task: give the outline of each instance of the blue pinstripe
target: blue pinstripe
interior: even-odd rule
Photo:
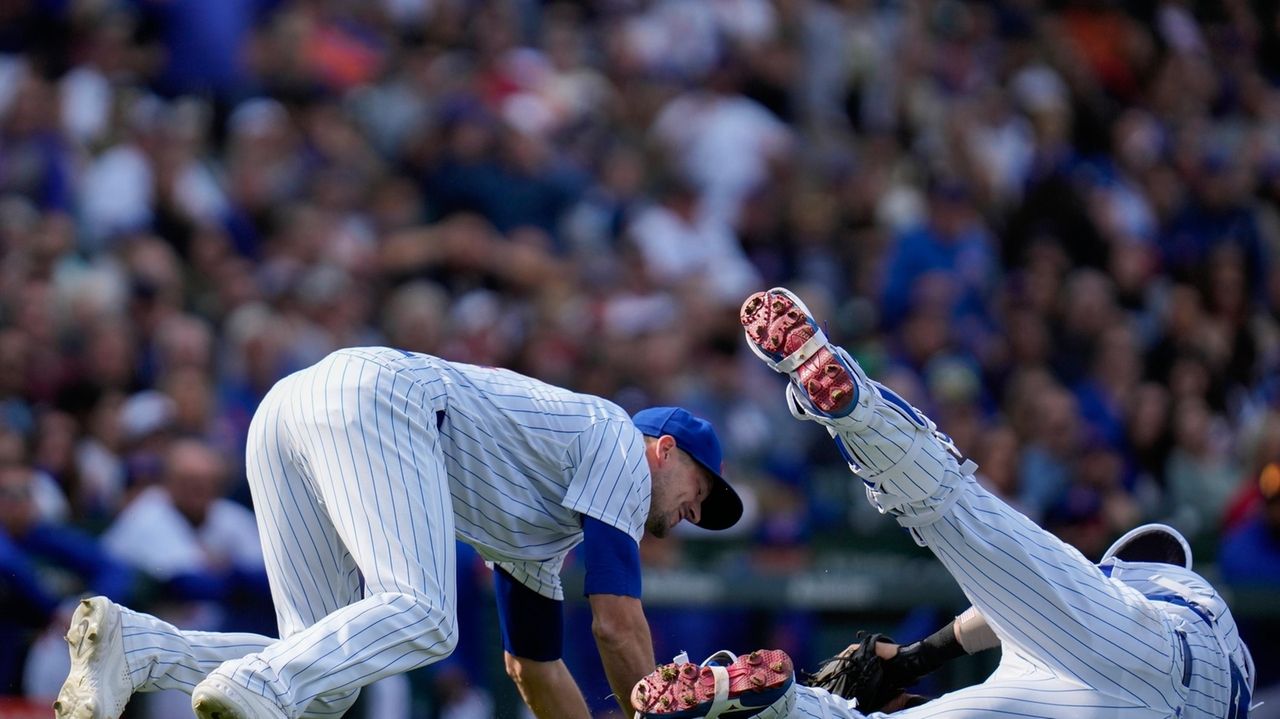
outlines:
[[[1083,613],[1123,633],[1138,643],[1147,643],[1164,641],[1165,637],[1150,626],[1134,618],[1132,613],[1118,607],[1111,601],[1096,601],[1096,598],[1088,596],[1066,584],[1052,581],[1047,575],[1043,579],[1055,589],[1078,596],[1085,602],[1081,607],[1095,607],[1106,611],[1142,630],[1149,634],[1149,638],[1141,639],[1095,615],[1081,609]],[[1052,553],[1057,552],[1059,548],[1055,548],[1037,540],[1044,535],[1039,532],[1019,532],[1016,538],[995,527],[994,531],[1001,532],[1015,541],[1033,546],[1037,549]],[[967,506],[964,510],[979,514],[987,514],[994,519],[1001,517],[1000,513],[977,507]]]
[[[1043,624],[1036,622],[1016,621],[1009,625],[1021,633],[1017,641],[1027,647],[1031,656],[1056,668],[1066,676],[1075,678],[1092,686],[1104,685],[1127,696],[1136,702],[1140,700],[1137,694],[1102,671],[1096,670],[1084,659],[1070,649],[1067,642],[1074,641],[1075,637],[1064,633],[1061,639],[1054,637],[1051,631],[1052,624]],[[1015,607],[1001,598],[1006,594],[1000,590],[986,588],[979,590],[966,587],[966,593],[981,610],[993,627],[1005,628],[996,617],[1019,616],[1019,609],[1031,609],[1043,619],[1047,620],[1044,614],[1034,609],[1031,601],[1018,601],[1019,607]],[[992,586],[993,578],[982,574],[975,568],[981,576],[975,577],[962,570],[958,576],[952,568],[953,575],[963,582],[967,580],[973,584]],[[1097,658],[1108,664],[1112,662],[1102,652],[1093,651]],[[1074,661],[1069,665],[1064,661],[1069,658]],[[1044,641],[1036,641],[1038,636]]]
[[[967,531],[956,526],[954,515],[943,520],[955,531],[957,538],[950,538],[951,543],[962,541],[961,545],[950,544],[934,550],[953,573],[962,560],[982,577],[961,584],[993,626],[1015,626],[1024,633],[1012,642],[1033,641],[1032,634],[1042,634],[1054,649],[1037,642],[1030,647],[1033,655],[1057,665],[1065,656],[1074,659],[1080,669],[1072,669],[1063,665],[1061,669],[1093,686],[1108,685],[1139,703],[1143,699],[1130,688],[1072,650],[1066,642],[1075,641],[1079,647],[1091,653],[1105,666],[1113,667],[1152,689],[1153,696],[1161,697],[1161,691],[1129,667],[1126,656],[1113,656],[1094,645],[1092,629],[1071,614],[1072,609],[1093,617],[1080,607],[1070,606],[1053,594],[1046,594],[1030,586],[1022,576],[1041,577],[1007,552],[1001,552],[1020,564],[1024,569],[1021,577],[991,560],[991,567],[1003,573],[1001,579],[988,574],[967,558],[973,556],[986,558],[987,547],[979,547],[965,541]],[[1069,627],[1060,632],[1061,640],[1051,635],[1051,628],[1063,627],[1041,610],[1040,606],[1050,607],[1067,622]],[[1000,596],[1012,598],[1020,607],[1012,607],[998,600]],[[1028,621],[1030,613],[1038,616],[1044,622]],[[1018,587],[1025,589],[1031,594],[1025,595]],[[957,508],[964,504],[963,498]]]
[[[377,479],[386,477],[385,449],[380,446],[379,450],[383,458],[383,467],[381,472],[374,469],[373,462],[373,454],[369,451],[368,442],[368,435],[364,428],[364,413],[356,412],[358,435],[361,439],[368,477],[374,485],[373,497],[375,514],[379,517],[385,517],[377,491]],[[397,530],[392,534],[385,534],[383,538],[386,546],[387,560],[390,571],[396,575],[395,555],[392,551],[390,536],[400,536],[399,528],[398,513],[390,513]],[[348,431],[347,436],[348,449],[351,455],[353,465],[356,464],[352,435]],[[375,374],[374,389],[374,394],[378,396],[383,372],[379,371]],[[374,542],[373,537],[373,528],[369,527],[371,549]],[[381,414],[376,412],[373,415],[375,419]],[[362,379],[364,366],[360,369]]]
[[[508,459],[499,455],[494,451],[493,447],[500,447],[501,443],[499,439],[487,431],[481,425],[474,425],[470,428],[485,436],[483,440],[471,436],[464,427],[459,426],[456,422],[450,431],[467,440],[487,454],[495,461],[505,463]],[[541,471],[536,467],[527,467],[539,480],[564,488],[568,486],[568,482],[559,482],[553,477]]]
[[[609,476],[609,470],[616,456],[613,452],[606,455],[604,470],[600,473],[605,476]],[[590,504],[597,505],[597,498],[602,485],[597,483],[594,487]],[[593,467],[597,463],[599,455],[599,448],[596,454],[592,455],[592,463]],[[609,497],[611,499],[613,490],[618,484],[611,485]],[[602,436],[600,446],[604,445],[604,438]]]
[[[1138,621],[1131,611],[1127,612],[1116,606],[1117,598],[1107,591],[1098,591],[1091,597],[1063,583],[1051,581],[1049,573],[1038,567],[1033,567],[1028,561],[1015,556],[998,545],[996,551],[1022,567],[1021,577],[1009,571],[1000,563],[993,561],[992,566],[1005,571],[1011,578],[1031,590],[1035,591],[1022,577],[1032,576],[1042,580],[1054,590],[1081,597],[1085,601],[1075,609],[1082,614],[1129,637],[1136,645],[1149,644],[1161,641],[1167,641],[1167,637],[1153,628]],[[1089,610],[1093,607],[1100,607],[1146,630],[1151,636],[1146,639],[1141,639]],[[1015,543],[1030,541],[1030,533],[1022,532],[1016,537],[1000,529],[999,525],[992,523],[991,530],[1008,538]],[[1069,619],[1075,618],[1063,609],[1065,602],[1050,604]],[[1145,660],[1140,660],[1158,674],[1163,674],[1168,670],[1156,667]],[[974,513],[973,507],[961,505],[956,510]],[[1084,572],[1094,568],[1088,563]],[[1097,629],[1081,623],[1083,628]],[[1095,583],[1105,587],[1106,583]]]

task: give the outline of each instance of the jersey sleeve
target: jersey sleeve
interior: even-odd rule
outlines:
[[[643,536],[650,501],[651,481],[648,464],[645,459],[645,446],[642,434],[629,420],[609,420],[596,423],[580,435],[569,456],[570,482],[561,505],[586,516],[591,517],[625,532],[638,543]]]

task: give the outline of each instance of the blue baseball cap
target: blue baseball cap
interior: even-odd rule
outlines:
[[[710,423],[678,407],[652,407],[636,413],[631,420],[643,435],[657,438],[668,434],[675,439],[677,447],[695,460],[708,474],[712,480],[712,490],[702,504],[698,526],[711,530],[722,530],[733,526],[744,514],[742,500],[722,476],[723,454],[718,436]]]

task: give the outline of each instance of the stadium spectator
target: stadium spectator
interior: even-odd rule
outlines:
[[[205,443],[190,439],[178,439],[169,444],[163,455],[162,483],[142,490],[121,512],[102,536],[103,547],[110,556],[158,583],[155,611],[166,620],[181,628],[211,631],[271,630],[273,615],[262,610],[270,604],[263,558],[254,517],[247,508],[223,498],[227,482],[227,469],[221,456]],[[190,696],[177,692],[164,692],[147,697],[147,717],[169,717],[186,712],[190,703]]]
[[[122,598],[131,597],[135,576],[126,566],[109,557],[91,536],[67,524],[58,517],[66,515],[66,500],[46,477],[23,463],[7,460],[0,468],[0,608],[0,633],[5,639],[0,656],[0,693],[21,694],[23,663],[27,648],[37,635],[49,625],[56,634],[61,633],[70,612],[59,612],[63,598],[80,591]]]

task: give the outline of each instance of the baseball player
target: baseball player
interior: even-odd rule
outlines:
[[[976,465],[959,457],[953,444],[924,416],[886,387],[870,380],[846,351],[830,344],[803,303],[792,292],[777,288],[750,296],[740,312],[750,347],[772,368],[788,376],[786,400],[796,418],[818,422],[828,430],[876,509],[894,518],[945,564],[974,607],[906,656],[926,669],[958,654],[999,644],[1003,651],[998,669],[984,682],[894,714],[906,718],[1020,716],[1053,719],[1162,717],[1232,719],[1247,718],[1255,673],[1252,659],[1221,596],[1192,570],[1190,550],[1177,532],[1161,525],[1143,527],[1122,538],[1097,566],[980,487],[972,478]],[[838,657],[810,680],[817,688],[796,687],[786,658],[767,651],[740,657],[722,657],[704,667],[664,666],[633,688],[632,701],[643,717],[713,716],[733,709],[735,717],[857,719],[873,708],[832,693],[847,658]],[[891,659],[897,647],[868,642]]]
[[[620,698],[655,664],[649,630],[641,608],[638,542],[646,530],[660,537],[683,519],[708,529],[727,529],[741,517],[742,502],[721,475],[721,446],[711,425],[679,408],[652,408],[630,417],[605,399],[570,392],[503,369],[477,367],[382,347],[341,350],[274,385],[255,414],[247,441],[247,469],[281,637],[180,631],[168,624],[97,597],[81,603],[67,635],[73,666],[54,706],[58,719],[117,718],[133,692],[179,688],[192,694],[193,709],[200,719],[271,719],[342,716],[365,684],[443,659],[456,647],[454,536],[492,562],[507,669],[536,717],[587,718],[583,697],[561,661],[563,591],[558,574],[567,551],[582,541],[593,630],[610,684]]]

